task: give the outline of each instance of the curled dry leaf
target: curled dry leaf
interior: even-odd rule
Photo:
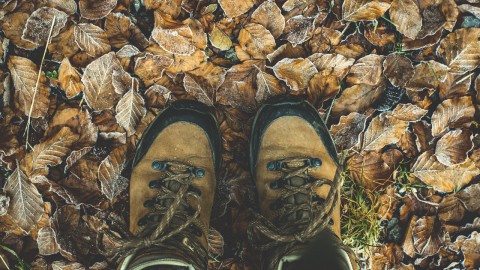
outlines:
[[[219,0],[218,2],[225,13],[226,16],[230,18],[236,17],[245,13],[251,8],[252,8],[255,4],[253,0],[238,1],[234,0]]]
[[[462,163],[466,161],[467,154],[473,147],[472,138],[472,134],[467,130],[458,129],[450,131],[443,136],[437,143],[435,151],[435,155],[438,161],[443,164],[449,166]]]
[[[245,26],[241,29],[238,37],[238,41],[242,49],[254,58],[257,59],[266,59],[266,56],[274,51],[276,46],[275,39],[269,31],[265,27],[260,24],[250,23]]]
[[[465,259],[464,258],[463,265],[468,269],[475,269],[480,267],[480,234],[476,231],[475,231],[471,233],[470,237],[469,237],[463,241],[463,245],[461,246],[461,250],[463,254]]]
[[[100,163],[98,170],[98,178],[101,184],[101,189],[103,194],[111,201],[123,191],[128,185],[128,179],[124,178],[121,174],[125,166],[127,156],[126,158],[127,145],[123,145],[116,148]]]
[[[281,83],[277,78],[263,71],[259,70],[256,77],[257,91],[255,98],[259,104],[273,96],[284,94],[286,91],[285,87]]]
[[[415,135],[411,131],[407,130],[402,136],[400,140],[397,144],[408,157],[411,158],[418,156],[419,152],[416,143]]]
[[[65,57],[71,57],[75,55],[80,49],[75,41],[74,35],[74,31],[75,27],[73,25],[71,26],[67,26],[67,29],[59,34],[59,35],[53,38],[49,46],[48,47],[49,52],[57,53],[64,56]]]
[[[415,105],[409,103],[407,104],[400,104],[393,110],[392,115],[392,116],[400,120],[410,122],[416,122],[421,120],[428,112],[428,110],[423,109]]]
[[[472,101],[472,97],[460,97],[462,98],[457,98],[445,100],[436,108],[432,116],[432,132],[435,137],[439,137],[448,132],[449,128],[461,128],[463,127],[468,128],[471,124],[474,118],[475,110]]]
[[[9,56],[8,65],[18,98],[20,109],[25,115],[29,115],[33,118],[40,118],[46,115],[48,108],[50,92],[44,72],[41,73],[37,89],[38,67],[29,59],[17,56]],[[33,108],[30,115],[30,109],[33,102]],[[36,88],[36,94],[34,93]]]
[[[81,264],[77,262],[59,261],[55,261],[51,263],[52,270],[85,270],[86,268]]]
[[[28,19],[26,23],[25,28],[22,35],[22,38],[36,44],[40,45],[44,45],[46,44],[52,27],[52,23],[54,23],[52,32],[51,36],[54,37],[58,35],[67,22],[68,16],[65,12],[57,10],[58,9],[47,7],[42,7],[33,12]]]
[[[185,90],[194,96],[200,101],[210,106],[213,106],[215,99],[215,94],[217,89],[221,86],[225,79],[226,72],[222,67],[216,66],[210,62],[204,62],[196,69],[185,74],[183,82]]]
[[[446,80],[449,69],[448,67],[442,64],[432,60],[426,62],[422,62],[415,67],[415,72],[413,76],[406,86],[411,89],[420,90],[424,88],[430,88],[434,89],[438,87],[442,83]]]
[[[358,60],[351,68],[346,80],[350,85],[361,84],[365,84],[375,86],[381,82],[382,78],[382,63],[384,56],[374,54],[370,54]]]
[[[420,10],[414,0],[393,0],[393,1],[389,10],[390,18],[394,24],[395,23],[397,30],[408,38],[415,39],[418,34],[422,28],[422,18],[420,14]]]
[[[86,67],[81,80],[84,85],[84,94],[85,100],[90,107],[95,110],[98,111],[112,108],[121,96],[115,92],[112,82],[113,72],[122,69],[121,65],[114,52],[106,54],[92,62]]]
[[[443,100],[451,98],[466,96],[468,95],[470,86],[472,81],[473,73],[468,73],[464,75],[459,75],[448,73],[446,79],[444,83],[440,84],[440,89],[439,94],[441,99]]]
[[[284,39],[287,40],[294,46],[301,44],[308,40],[312,37],[314,29],[314,18],[306,17],[302,15],[297,15],[287,20],[285,24],[284,33]]]
[[[424,183],[433,187],[437,190],[443,192],[452,192],[461,188],[469,184],[472,179],[477,175],[480,174],[480,169],[476,167],[474,163],[468,158],[464,163],[451,166],[447,166],[439,162],[430,150],[422,154],[412,166],[411,170],[414,176],[418,177]]]
[[[431,131],[431,125],[427,122],[423,120],[423,121],[418,122],[412,124],[413,131],[416,136],[416,143],[417,147],[420,152],[423,152],[433,147],[433,140],[434,138]]]
[[[345,116],[341,116],[338,124],[331,126],[330,132],[334,141],[336,148],[338,152],[342,152],[344,150],[348,150],[352,148],[357,145],[360,140],[360,134],[364,131],[366,123],[367,117],[366,115],[355,112],[353,112]]]
[[[480,18],[480,7],[478,7],[471,5],[467,4],[463,4],[458,6],[459,10],[461,10],[463,12],[468,12],[474,15],[475,17]]]
[[[83,23],[81,24],[75,25],[74,30],[75,41],[79,48],[86,52],[89,55],[93,57],[102,55],[109,52],[111,49],[107,36],[104,30],[97,26],[92,24],[87,24]]]
[[[305,58],[306,54],[305,50],[302,46],[298,46],[292,47],[294,46],[290,43],[286,43],[277,48],[275,51],[268,55],[267,54],[267,58],[272,64],[276,64],[276,63],[284,58]]]
[[[370,190],[375,190],[380,187],[386,186],[389,182],[392,176],[393,170],[383,159],[381,154],[374,152],[365,152],[362,154],[355,154],[346,161],[346,165],[351,177],[358,183]]]
[[[410,59],[404,56],[397,54],[389,54],[385,59],[383,63],[383,74],[392,84],[397,87],[402,87],[406,86],[410,79],[414,76],[415,72],[413,65]]]
[[[285,19],[281,13],[281,10],[273,0],[268,0],[259,5],[257,9],[252,13],[251,18],[251,23],[257,23],[263,26],[270,31],[274,38],[278,38],[282,34],[285,27]]]
[[[152,37],[157,43],[161,48],[170,53],[180,55],[190,55],[194,53],[196,49],[193,43],[193,33],[188,25],[179,25],[178,27],[170,29],[163,28],[158,26],[153,29],[152,33]]]
[[[10,197],[6,194],[4,192],[0,192],[0,216],[3,216],[7,214],[10,203]]]
[[[41,228],[38,232],[37,241],[40,256],[41,255],[51,255],[55,254],[59,252],[59,250],[58,246],[56,242],[56,235],[54,230],[49,226]]]
[[[164,56],[159,56],[148,53],[143,57],[137,59],[134,70],[135,74],[139,76],[143,81],[146,86],[150,86],[162,77],[165,69],[173,64],[174,60],[168,57]]]
[[[480,184],[478,183],[469,186],[462,190],[458,192],[455,196],[460,199],[460,201],[464,204],[466,209],[470,212],[475,213],[480,213]]]
[[[85,155],[90,152],[93,148],[94,147],[84,147],[79,150],[75,150],[71,152],[71,154],[67,157],[64,171],[67,172],[68,169]]]
[[[16,12],[7,15],[3,18],[1,23],[1,27],[6,37],[6,38],[10,39],[13,44],[19,47],[24,49],[31,50],[38,47],[38,45],[22,38],[23,30],[25,29],[25,25],[27,21],[30,16],[30,14],[22,12]]]
[[[72,98],[78,95],[82,91],[84,86],[81,82],[81,76],[79,72],[72,66],[68,58],[64,58],[62,62],[58,71],[58,77],[60,86],[65,93],[68,98]]]
[[[314,64],[318,71],[328,70],[330,74],[335,76],[342,80],[347,74],[354,63],[355,59],[346,57],[340,54],[332,54],[316,53],[309,56],[308,59]]]
[[[53,137],[62,127],[66,126],[70,128],[74,133],[80,136],[76,142],[71,148],[75,150],[80,149],[87,146],[92,146],[96,143],[98,135],[98,128],[93,124],[88,110],[83,110],[76,108],[65,108],[56,112],[51,121],[49,127],[46,132],[46,137]]]
[[[446,197],[445,197],[439,205],[438,210],[438,216],[441,221],[449,223],[454,223],[459,222],[463,219],[465,212],[465,208],[457,197],[451,195]]]
[[[330,71],[324,70],[317,73],[309,82],[308,89],[307,88],[308,99],[313,105],[317,105],[321,104],[324,100],[333,99],[337,95],[340,90],[340,82],[338,77],[330,74]]]
[[[132,85],[130,89],[122,98],[118,103],[116,107],[116,118],[119,125],[123,127],[127,132],[127,136],[130,136],[134,134],[137,126],[141,119],[141,118],[145,116],[146,112],[144,99],[142,97],[137,91],[138,90],[134,87],[136,78],[131,78],[131,83]],[[137,83],[137,89],[138,87],[138,81]]]
[[[146,90],[144,95],[145,97],[147,108],[163,108],[170,99],[172,94],[170,90],[165,87],[161,85],[154,84]]]
[[[440,45],[437,50],[437,54],[445,59],[451,72],[457,74],[462,74],[476,68],[480,62],[480,28],[463,28],[457,30],[454,32],[447,35],[440,43]]]
[[[285,58],[277,63],[273,68],[276,77],[286,82],[287,84],[292,90],[297,91],[306,88],[311,78],[318,72],[314,64],[308,59],[301,58],[293,59]]]
[[[212,32],[209,35],[209,39],[211,43],[214,47],[223,51],[226,50],[230,49],[232,46],[232,42],[230,39],[224,32],[214,25]]]
[[[4,191],[11,196],[10,207],[8,211],[9,214],[24,231],[29,232],[40,219],[44,211],[42,197],[35,186],[29,182],[27,175],[18,167],[8,178],[4,187]]]
[[[342,40],[342,33],[336,30],[324,27],[319,27],[314,30],[313,38],[308,42],[310,46],[313,53],[327,53],[331,51],[335,46],[339,45]]]
[[[105,17],[115,8],[117,4],[117,0],[80,0],[79,3],[79,7],[80,15],[83,17],[87,19],[94,20],[100,19]]]
[[[368,151],[376,150],[380,149],[389,144],[394,144],[398,142],[403,134],[405,133],[408,127],[408,122],[400,120],[394,117],[387,113],[382,113],[373,119],[364,134],[363,139],[363,144],[362,149]]]
[[[75,14],[77,11],[77,3],[74,1],[76,0],[49,0],[47,3],[48,6],[62,11],[68,14],[69,15]]]
[[[375,102],[380,98],[384,90],[384,85],[374,86],[364,84],[360,84],[344,89],[341,94],[339,98],[337,98],[333,106],[332,111],[332,115],[342,115],[347,114],[351,112],[359,112],[361,113],[365,111]]]
[[[349,21],[371,21],[376,19],[383,15],[390,7],[390,1],[380,0],[345,0],[343,4],[342,9],[343,19]]]
[[[149,42],[138,26],[132,22],[132,20],[127,16],[121,13],[111,13],[106,17],[105,24],[105,31],[111,46],[114,48],[121,48],[131,43],[135,46],[143,50],[149,46]]]
[[[419,254],[423,256],[431,256],[437,253],[441,246],[444,244],[446,236],[444,230],[442,226],[435,216],[424,216],[417,220],[413,229],[413,242],[416,249]]]

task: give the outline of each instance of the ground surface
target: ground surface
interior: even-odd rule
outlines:
[[[342,200],[342,230],[345,243],[355,248],[362,266],[369,269],[478,269],[480,265],[480,138],[479,134],[480,84],[480,0],[290,0],[286,1],[228,0],[184,1],[144,0],[2,0],[0,44],[0,160],[0,242],[2,246],[0,267],[44,269],[114,269],[112,261],[98,252],[96,240],[100,230],[116,230],[128,216],[128,180],[132,155],[143,131],[158,112],[174,99],[196,99],[216,108],[224,143],[224,164],[218,186],[210,243],[211,269],[256,269],[247,248],[245,232],[254,202],[247,157],[247,138],[255,110],[267,97],[288,92],[304,96],[317,108],[329,127],[346,168]]]

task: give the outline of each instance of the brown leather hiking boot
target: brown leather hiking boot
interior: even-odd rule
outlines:
[[[259,110],[254,121],[250,140],[250,166],[257,190],[260,214],[249,228],[249,236],[255,248],[259,249],[261,269],[284,269],[286,264],[297,259],[304,253],[308,243],[313,243],[323,231],[334,235],[333,239],[340,245],[340,215],[339,190],[341,170],[333,141],[319,114],[309,103],[298,97],[286,95],[276,97],[266,102]],[[311,269],[323,269],[317,265]]]
[[[204,104],[194,101],[182,100],[174,103],[158,116],[145,132],[139,144],[133,164],[133,169],[130,182],[130,229],[134,239],[126,242],[124,248],[131,248],[136,252],[123,262],[122,269],[142,269],[149,267],[183,266],[188,269],[207,269],[207,238],[217,176],[220,168],[221,158],[221,147],[218,126],[213,112]]]

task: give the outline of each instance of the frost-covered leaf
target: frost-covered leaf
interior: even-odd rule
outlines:
[[[19,47],[24,49],[31,50],[36,48],[40,46],[30,41],[26,40],[22,38],[23,30],[25,29],[25,25],[27,21],[30,16],[30,14],[23,12],[16,12],[6,15],[2,20],[2,28],[3,32],[8,39],[10,39],[13,44]]]
[[[386,10],[390,8],[390,1],[380,0],[345,0],[342,7],[343,15],[343,19],[349,21],[369,21],[374,20],[384,14]]]
[[[53,21],[54,24],[51,36],[53,37],[57,36],[65,25],[67,21],[68,16],[65,12],[57,10],[58,9],[48,7],[44,7],[38,9],[31,14],[26,23],[22,36],[23,39],[27,40],[39,45],[46,45],[50,31]]]
[[[211,43],[214,47],[223,51],[230,49],[232,46],[232,42],[230,38],[222,31],[215,25],[214,25],[213,29],[209,35],[209,39]]]
[[[438,161],[445,165],[449,166],[465,162],[467,157],[467,153],[473,148],[472,137],[472,133],[466,130],[456,129],[445,134],[437,143],[435,151],[435,155]]]
[[[480,214],[480,183],[478,183],[469,186],[462,190],[458,192],[455,196],[460,199],[463,204],[464,204],[466,209],[470,212]]]
[[[270,31],[274,38],[278,38],[282,34],[285,27],[285,19],[281,13],[281,10],[273,0],[268,0],[259,5],[257,9],[252,13],[251,18],[251,23],[257,23],[263,26]]]
[[[145,104],[144,100],[135,87],[135,82],[136,78],[131,78],[131,86],[130,90],[126,93],[118,103],[116,107],[116,118],[119,125],[123,127],[127,132],[127,136],[130,136],[135,133],[136,128],[142,117],[144,117],[146,113]],[[138,82],[136,85],[138,86]]]
[[[332,54],[316,53],[309,56],[308,59],[312,61],[319,72],[320,71],[325,70],[330,71],[330,74],[337,76],[339,79],[343,79],[347,74],[349,70],[354,63],[355,59],[346,57],[340,54]]]
[[[310,60],[301,58],[293,59],[285,58],[277,63],[273,68],[276,77],[286,82],[287,84],[292,90],[297,91],[306,88],[311,78],[318,72],[314,64]]]
[[[351,112],[357,112],[361,113],[368,109],[369,107],[381,97],[384,90],[384,85],[374,86],[363,84],[359,85],[354,85],[351,87],[344,89],[339,98],[337,98],[333,106],[332,111],[332,115],[343,115],[347,114]]]
[[[396,26],[398,31],[408,37],[414,40],[422,28],[422,18],[420,14],[420,11],[414,0],[393,0],[393,1],[389,10],[391,20]]]
[[[56,242],[56,235],[54,230],[49,226],[41,228],[38,232],[37,241],[40,256],[41,255],[50,255],[55,254],[59,252],[59,250],[58,246]]]
[[[254,6],[254,1],[252,0],[239,1],[233,0],[219,0],[218,2],[225,13],[226,16],[231,18],[236,17],[245,13],[251,8]]]
[[[284,94],[286,91],[285,87],[281,83],[277,78],[263,71],[259,70],[256,80],[257,86],[257,92],[255,98],[258,103],[261,103],[269,98],[273,96]]]
[[[91,24],[82,23],[82,24],[75,25],[74,31],[75,41],[80,49],[84,50],[87,54],[93,57],[102,55],[110,51],[111,48],[106,34],[104,30],[99,27],[95,25]]]
[[[302,15],[297,15],[287,20],[285,24],[284,33],[284,39],[288,40],[293,46],[301,44],[308,40],[312,37],[314,28],[314,18],[306,17]]]
[[[374,152],[365,152],[362,154],[354,154],[346,161],[346,165],[352,179],[363,186],[370,190],[374,190],[378,187],[384,186],[388,183],[392,176],[393,170],[384,160],[381,154]]]
[[[419,254],[423,256],[431,256],[436,254],[445,241],[445,233],[440,223],[435,216],[426,216],[420,218],[417,220],[413,229],[413,242],[416,249]]]
[[[58,71],[59,80],[60,86],[65,92],[67,98],[72,98],[78,95],[82,91],[84,87],[81,81],[81,76],[77,69],[72,66],[68,58],[63,58],[62,62]]]
[[[152,36],[154,40],[158,43],[161,48],[170,53],[180,55],[190,55],[194,53],[196,49],[193,43],[192,36],[193,35],[192,31],[188,25],[181,25],[176,28],[168,29],[160,27],[155,27],[152,32]]]
[[[462,97],[460,98],[456,98],[443,101],[435,110],[432,116],[432,132],[435,137],[441,136],[447,132],[451,128],[456,128],[469,127],[471,124],[474,117],[475,111],[472,101],[472,97]]]
[[[186,73],[183,81],[184,87],[186,91],[194,96],[200,101],[210,106],[214,106],[216,91],[224,81],[226,72],[222,67],[216,66],[210,62],[203,62],[200,67],[190,72]]]
[[[75,0],[49,0],[47,4],[50,7],[52,7],[62,11],[70,15],[75,14],[77,11],[77,4]]]
[[[115,8],[117,4],[117,0],[79,0],[79,7],[80,15],[86,19],[95,20],[100,19],[105,17]]]
[[[480,63],[480,28],[463,28],[457,30],[454,32],[447,35],[440,43],[440,45],[437,50],[438,55],[445,59],[452,73],[461,74],[475,69]]]
[[[448,67],[436,61],[431,60],[426,62],[422,62],[415,67],[415,72],[411,80],[407,83],[406,87],[416,90],[421,90],[424,88],[434,88],[438,87],[440,83],[442,83],[446,80],[449,69]]]
[[[382,79],[382,62],[385,56],[370,54],[358,60],[351,68],[346,80],[350,85],[359,84],[365,84],[375,86],[379,84]]]
[[[250,23],[245,26],[241,29],[238,37],[238,41],[242,49],[252,56],[255,59],[266,59],[266,56],[274,51],[276,46],[274,37],[272,35],[265,27],[259,24],[254,23]]]
[[[416,122],[422,119],[428,112],[428,110],[423,109],[415,105],[411,104],[399,104],[393,111],[392,113],[393,117],[397,118],[397,119],[409,122]]]
[[[159,56],[148,53],[143,57],[137,59],[134,70],[135,74],[139,76],[143,81],[146,86],[150,86],[162,77],[164,72],[166,68],[172,65],[174,61],[173,59],[165,56]]]
[[[330,131],[335,144],[336,148],[338,152],[342,152],[344,150],[348,150],[357,145],[360,140],[360,134],[364,131],[366,123],[367,117],[366,115],[355,112],[353,112],[345,116],[341,116],[338,124],[332,125]]]
[[[400,120],[386,113],[382,113],[373,119],[365,132],[363,142],[363,149],[368,151],[371,150],[377,150],[389,144],[394,144],[398,142],[403,134],[406,130],[408,126],[408,122]]]
[[[414,76],[415,72],[413,65],[410,59],[404,56],[397,54],[389,54],[385,59],[383,63],[383,74],[394,86],[399,87],[404,87],[410,80]]]
[[[126,160],[126,154],[127,146],[123,145],[114,149],[100,164],[98,171],[98,179],[100,180],[102,193],[110,200],[112,200],[124,190],[128,185],[128,179],[121,176],[121,172],[122,172],[125,166]]]
[[[130,44],[143,50],[149,46],[149,42],[138,26],[134,23],[130,17],[125,15],[122,13],[110,13],[105,20],[105,31],[108,38],[110,44],[112,48],[121,48]]]

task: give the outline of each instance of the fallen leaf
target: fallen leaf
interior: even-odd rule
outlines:
[[[18,99],[20,107],[19,109],[26,115],[30,116],[33,118],[40,118],[46,116],[48,108],[50,92],[45,75],[42,71],[37,89],[38,67],[29,59],[17,56],[10,56],[8,62],[8,66],[15,89],[18,94]],[[33,108],[31,111],[32,104],[33,102]]]
[[[87,103],[93,110],[98,111],[112,108],[120,98],[119,94],[115,92],[112,82],[113,72],[122,69],[121,65],[114,52],[106,54],[92,62],[86,67],[81,80],[84,85],[84,96]]]
[[[471,124],[472,120],[474,119],[475,109],[473,105],[471,97],[462,97],[460,98],[449,99],[442,102],[435,110],[432,116],[432,132],[435,137],[439,137],[448,132],[449,128],[461,128],[463,127],[468,128]]]
[[[415,157],[419,155],[419,151],[416,144],[416,139],[415,135],[411,131],[407,130],[407,132],[403,134],[400,140],[397,144],[408,157],[411,158]]]
[[[455,195],[464,205],[467,210],[468,211],[474,213],[480,213],[480,204],[479,200],[480,196],[480,184],[477,183],[469,186],[455,194]]]
[[[59,34],[59,35],[53,38],[49,46],[48,47],[49,52],[57,53],[64,56],[65,57],[71,57],[75,55],[80,49],[75,41],[74,35],[74,31],[75,27],[73,25],[71,26],[67,26],[67,29]]]
[[[445,59],[451,72],[457,74],[462,74],[476,68],[480,62],[480,28],[463,28],[457,30],[454,32],[447,35],[441,42],[437,50],[437,54]]]
[[[375,207],[378,207],[377,214],[380,219],[385,220],[391,220],[393,217],[394,213],[398,208],[397,199],[395,195],[395,188],[391,186],[390,186],[386,188],[386,192],[382,194],[379,196],[377,201]]]
[[[78,95],[82,91],[84,87],[81,81],[81,76],[79,72],[72,66],[68,58],[64,58],[59,68],[58,72],[60,87],[64,90],[66,95],[69,99],[74,97]]]
[[[426,217],[421,217],[417,220],[413,229],[413,242],[416,249],[418,253],[422,256],[431,256],[437,253],[441,246],[444,244],[446,236],[444,231],[440,223],[435,216],[424,216]]]
[[[269,63],[275,64],[279,61],[285,58],[305,58],[306,54],[305,50],[302,46],[298,46],[292,47],[294,46],[290,43],[286,43],[277,48],[275,51],[268,55],[267,54],[267,59],[271,62]]]
[[[361,84],[365,84],[375,86],[379,84],[382,79],[382,62],[385,56],[370,54],[356,61],[356,62],[351,68],[346,80],[350,85]]]
[[[421,120],[428,112],[428,110],[423,109],[415,105],[411,104],[400,104],[392,111],[392,116],[400,120],[410,122],[417,122]]]
[[[111,46],[114,48],[121,48],[130,44],[130,43],[139,48],[143,50],[149,46],[149,42],[138,26],[132,22],[130,18],[121,13],[111,13],[106,17],[105,24],[105,31]]]
[[[332,99],[337,95],[340,90],[340,82],[338,77],[330,74],[330,71],[324,70],[317,73],[309,82],[307,91],[308,99],[314,106],[321,106],[322,103],[327,100]]]
[[[461,250],[464,255],[465,259],[464,258],[463,265],[468,269],[474,269],[480,267],[480,235],[479,233],[475,231],[476,232],[472,232],[469,238],[465,239],[462,246],[461,245]]]
[[[387,113],[382,113],[373,119],[364,134],[363,139],[363,144],[362,149],[368,151],[377,150],[382,148],[387,145],[397,143],[400,139],[403,133],[405,133],[408,126],[408,122],[400,120],[392,116]]]
[[[451,195],[446,197],[445,197],[439,205],[438,210],[438,216],[441,221],[449,223],[455,223],[459,222],[463,219],[465,212],[465,208],[457,197]]]
[[[314,75],[318,72],[314,64],[310,60],[301,58],[293,59],[285,58],[277,63],[273,68],[276,77],[283,81],[285,81],[290,88],[295,91],[301,90],[307,87],[310,80]]]
[[[472,81],[472,74],[458,75],[448,73],[445,82],[439,85],[440,87],[439,95],[442,100],[458,97],[466,96],[468,95],[470,86]]]
[[[345,150],[349,150],[358,144],[360,140],[360,134],[364,131],[366,124],[367,116],[356,112],[352,112],[346,116],[341,116],[338,124],[331,126],[330,131],[332,137],[334,141],[336,148],[338,152],[342,152]]]
[[[273,96],[284,94],[286,93],[286,89],[277,78],[263,71],[259,70],[256,77],[257,92],[255,96],[256,101],[260,104],[268,99]]]
[[[319,27],[314,30],[313,36],[308,43],[311,48],[312,53],[326,53],[331,52],[334,47],[340,44],[342,40],[342,33],[336,30],[324,27]]]
[[[86,268],[81,264],[77,262],[58,261],[55,261],[51,263],[52,270],[85,270]]]
[[[456,129],[445,134],[437,143],[435,151],[435,155],[438,161],[443,164],[449,166],[465,162],[467,157],[467,153],[473,148],[472,137],[472,133],[466,130]]]
[[[123,145],[112,150],[112,151],[100,164],[98,171],[98,178],[101,184],[101,189],[103,193],[107,198],[111,201],[117,196],[128,186],[128,179],[121,176],[121,172],[122,172],[125,166],[126,160],[126,154],[127,146]]]
[[[442,64],[432,60],[426,62],[422,62],[415,67],[415,72],[413,76],[406,86],[413,89],[418,90],[425,88],[429,88],[434,89],[438,87],[442,83],[446,80],[449,69],[448,67]]]
[[[72,132],[80,136],[72,146],[72,150],[77,150],[89,146],[93,146],[97,142],[98,134],[98,129],[96,125],[92,123],[92,120],[89,111],[85,109],[71,108],[58,108],[58,109],[51,120],[49,124],[49,128],[45,131],[45,137],[49,138],[54,136],[60,129],[66,126],[70,128]]]
[[[31,50],[38,47],[38,45],[30,41],[22,39],[23,30],[25,29],[25,25],[27,21],[30,16],[30,14],[22,12],[12,13],[7,15],[2,19],[1,26],[6,38],[10,39],[14,45],[24,49]]]
[[[36,10],[31,14],[26,23],[25,28],[22,35],[22,38],[36,44],[41,45],[46,45],[50,32],[51,27],[52,29],[51,36],[53,37],[57,36],[65,25],[67,21],[68,15],[62,11],[60,11],[54,8],[47,7],[43,7]],[[53,21],[54,23],[53,29],[52,26]]]
[[[354,63],[355,59],[346,57],[342,55],[338,54],[314,53],[307,58],[314,64],[318,71],[328,70],[330,74],[338,77],[341,81],[345,77]]]
[[[117,0],[104,0],[100,1],[96,0],[79,0],[79,7],[80,15],[85,18],[87,19],[94,20],[100,19],[105,17],[115,8],[117,4]]]
[[[440,163],[430,151],[427,151],[422,154],[412,166],[411,170],[414,176],[418,177],[424,183],[432,186],[437,190],[443,192],[452,192],[465,186],[472,180],[474,176],[480,174],[480,169],[476,167],[474,163],[468,158],[464,163],[451,166],[447,166]]]
[[[389,184],[392,176],[393,170],[382,158],[382,155],[375,152],[365,152],[362,154],[355,154],[346,161],[346,166],[348,171],[350,175],[355,181],[363,186],[368,189],[372,191],[385,186]]]
[[[193,35],[192,31],[188,25],[182,25],[171,29],[167,29],[160,27],[156,26],[152,32],[152,37],[157,43],[161,48],[170,53],[180,55],[190,55],[194,53],[196,49],[193,43],[192,37]]]
[[[283,30],[284,35],[283,39],[287,40],[294,46],[301,44],[312,38],[313,33],[314,29],[314,18],[306,17],[302,15],[298,15],[291,18],[286,21],[284,31]]]
[[[342,9],[343,19],[349,21],[369,21],[374,20],[378,18],[384,14],[386,10],[390,9],[390,2],[381,0],[380,1],[374,0],[345,0],[343,4]]]
[[[59,252],[58,246],[56,242],[56,238],[55,231],[49,226],[40,229],[38,232],[37,242],[40,256],[41,255],[51,255],[55,254]]]
[[[226,16],[230,18],[236,17],[241,15],[245,13],[254,6],[254,4],[253,0],[247,0],[239,2],[234,0],[219,0],[218,2],[221,7],[225,13]]]
[[[92,24],[79,24],[75,26],[74,31],[75,41],[80,49],[84,51],[89,55],[93,57],[102,55],[109,52],[111,49],[107,36],[104,30],[97,26]]]
[[[183,1],[179,0],[168,1],[160,0],[144,0],[144,4],[147,9],[161,10],[163,12],[173,17],[177,17],[180,14],[182,6],[181,3]]]
[[[361,113],[365,112],[368,108],[380,98],[384,90],[382,85],[378,86],[374,86],[363,84],[358,85],[354,85],[350,87],[343,90],[339,98],[336,99],[332,109],[332,115],[344,115],[353,112],[357,112]]]
[[[131,87],[125,95],[121,98],[116,107],[116,118],[119,125],[123,127],[127,132],[127,136],[130,136],[134,134],[137,126],[141,119],[141,118],[145,116],[146,112],[144,99],[142,97],[138,92],[138,81],[135,85],[136,78],[131,78]]]
[[[274,37],[272,35],[265,27],[259,24],[254,23],[250,23],[245,26],[241,29],[238,37],[238,41],[242,49],[256,59],[265,59],[268,54],[274,51],[276,46]]]
[[[94,147],[84,147],[79,150],[75,150],[70,153],[66,160],[66,163],[64,171],[67,172],[68,169],[85,155],[89,153],[93,148]]]
[[[395,41],[395,34],[390,30],[390,26],[389,23],[382,20],[381,20],[377,22],[379,23],[378,24],[374,23],[370,23],[365,26],[364,37],[371,43],[377,46],[385,46],[389,44],[393,44]]]
[[[390,18],[396,26],[398,31],[409,38],[415,39],[418,34],[422,28],[422,18],[420,14],[420,10],[413,0],[393,0],[393,1],[389,10]]]
[[[165,70],[168,67],[172,64],[174,60],[168,57],[164,56],[159,56],[148,53],[143,57],[137,59],[134,70],[135,74],[139,76],[143,81],[146,86],[150,86],[162,77]]]
[[[281,13],[281,10],[273,0],[268,0],[259,5],[256,10],[252,13],[251,18],[251,23],[257,23],[263,26],[270,31],[274,38],[278,38],[282,34],[285,27],[285,19]]]
[[[224,32],[214,25],[213,29],[209,35],[209,39],[211,43],[214,47],[223,51],[230,49],[232,46],[232,42],[230,39]]]
[[[413,65],[410,59],[404,56],[397,54],[389,54],[385,59],[383,63],[383,74],[394,86],[398,87],[402,87],[406,86],[410,79],[414,76],[415,72]]]
[[[35,186],[29,182],[27,175],[17,167],[13,173],[8,178],[4,187],[4,191],[11,196],[10,207],[8,211],[9,214],[24,231],[29,232],[40,219],[44,211],[42,197]]]
[[[480,7],[475,6],[467,4],[463,4],[458,6],[458,9],[463,12],[468,12],[475,16],[475,17],[480,18]]]
[[[77,3],[74,1],[76,0],[49,0],[47,3],[48,6],[51,7],[55,8],[64,12],[68,14],[69,15],[75,14],[77,11]]]
[[[172,94],[170,90],[165,87],[161,85],[154,84],[146,90],[144,95],[145,97],[147,108],[163,108],[170,99]]]

